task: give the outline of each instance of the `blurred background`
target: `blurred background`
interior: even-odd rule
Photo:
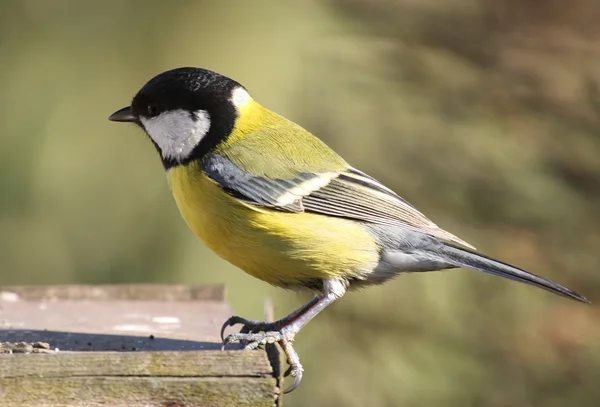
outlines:
[[[179,66],[204,66],[239,80],[263,104],[308,128],[347,158],[349,162],[389,185],[438,223],[488,253],[562,283],[600,303],[600,8],[590,0],[444,0],[232,1],[0,0],[0,284],[29,284],[149,282],[226,283],[230,304],[244,317],[261,318],[264,298],[273,297],[279,317],[300,304],[304,297],[267,286],[220,260],[199,243],[180,218],[153,147],[138,128],[107,122],[108,114],[128,104],[135,92],[156,73]],[[308,325],[295,342],[307,372],[301,388],[285,399],[287,406],[598,406],[600,397],[600,311],[526,286],[469,271],[404,275],[386,285],[347,295]]]

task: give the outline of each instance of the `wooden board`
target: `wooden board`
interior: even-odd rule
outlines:
[[[0,349],[15,350],[12,354],[0,354],[0,406],[124,406],[132,407],[143,406],[270,406],[279,401],[277,383],[265,351],[219,351],[219,327],[233,313],[224,300],[224,288],[217,286],[144,285],[118,286],[82,286],[8,287],[0,288]]]

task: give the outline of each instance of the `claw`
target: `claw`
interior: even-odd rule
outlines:
[[[299,387],[300,384],[303,376],[303,372],[301,371],[299,371],[295,376],[293,383],[282,393],[287,394],[289,394],[290,393]]]
[[[244,325],[244,327],[251,325],[256,325],[260,323],[257,321],[253,321],[237,316],[232,316],[226,321],[225,322],[222,326],[220,334],[221,338],[221,341],[224,341],[225,337],[224,338],[224,333],[227,328],[235,325],[240,324]]]
[[[289,373],[294,379],[293,383],[282,393],[286,394],[293,392],[300,384],[303,376],[303,368],[300,362],[299,357],[297,353],[293,348],[291,341],[284,337],[280,343],[285,353],[288,358],[288,362],[290,366],[284,375],[285,377]]]

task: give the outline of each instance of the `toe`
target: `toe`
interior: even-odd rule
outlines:
[[[298,388],[301,382],[303,376],[303,372],[302,369],[300,369],[296,370],[292,368],[291,370],[291,374],[294,378],[294,380],[292,384],[282,393],[287,394],[288,394]]]
[[[231,316],[222,326],[220,334],[222,342],[224,339],[224,333],[227,328],[238,324],[243,324],[244,326],[248,325],[251,321],[249,321],[241,317],[237,316]]]

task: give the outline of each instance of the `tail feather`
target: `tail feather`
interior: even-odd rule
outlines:
[[[587,299],[581,295],[563,286],[549,280],[508,264],[469,250],[444,242],[442,251],[444,260],[459,267],[467,268],[497,276],[520,282],[538,287],[562,296],[586,303],[590,303]]]

